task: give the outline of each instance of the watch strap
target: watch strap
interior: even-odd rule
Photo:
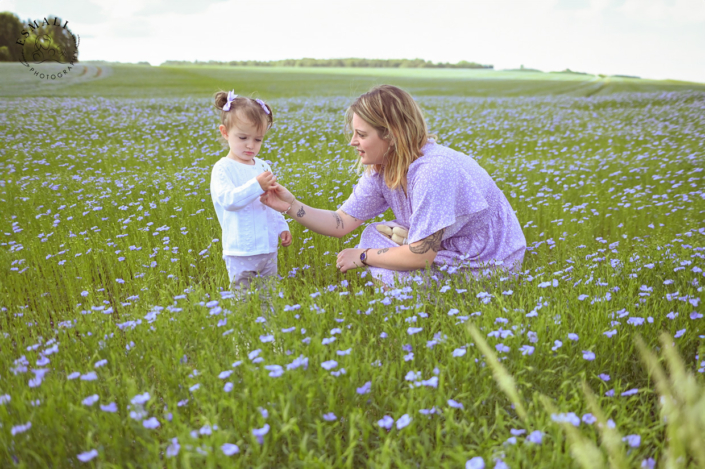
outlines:
[[[367,261],[366,263],[367,257],[367,252],[372,248],[368,248],[360,255],[360,259],[363,264],[364,265],[368,266]]]

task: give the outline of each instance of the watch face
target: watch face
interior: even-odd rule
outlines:
[[[362,252],[360,256],[360,260],[364,262],[366,259],[366,252]]]

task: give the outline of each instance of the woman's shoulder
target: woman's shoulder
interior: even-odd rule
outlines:
[[[363,170],[359,180],[360,181],[377,184],[384,181],[384,177],[383,173],[376,171],[371,165]]]
[[[447,158],[468,157],[468,155],[444,145],[442,145],[430,139],[427,144],[422,147],[421,152],[422,156],[415,161],[414,163],[418,162],[422,164],[427,164],[436,162],[439,159]],[[429,158],[423,159],[428,156]]]
[[[467,156],[448,147],[439,144],[434,141],[429,141],[421,150],[422,155],[409,165],[409,175],[419,172],[422,173],[430,172],[447,167],[447,165],[452,163],[457,157],[467,157]]]

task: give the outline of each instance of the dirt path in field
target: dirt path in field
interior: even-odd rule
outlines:
[[[599,82],[597,87],[589,91],[585,95],[585,97],[590,97],[594,95],[599,94],[609,86],[610,80],[610,76],[602,77],[596,75],[594,80]]]
[[[72,66],[60,64],[47,64],[35,72],[31,68],[19,63],[0,64],[0,81],[2,81],[2,89],[0,94],[4,96],[40,95],[51,94],[53,90],[57,90],[73,85],[103,79],[113,74],[112,67],[102,64],[78,63]],[[45,78],[40,78],[43,73]]]

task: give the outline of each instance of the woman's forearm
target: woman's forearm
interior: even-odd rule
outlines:
[[[334,211],[324,210],[310,207],[295,199],[290,208],[286,213],[294,220],[313,231],[319,234],[336,237],[342,237],[355,228],[350,226],[346,230],[346,225],[342,217]]]
[[[405,271],[423,269],[432,264],[438,252],[431,250],[424,252],[416,252],[408,245],[403,245],[398,247],[375,249],[377,248],[368,249],[367,254],[366,263],[370,266],[383,268],[388,270]]]

